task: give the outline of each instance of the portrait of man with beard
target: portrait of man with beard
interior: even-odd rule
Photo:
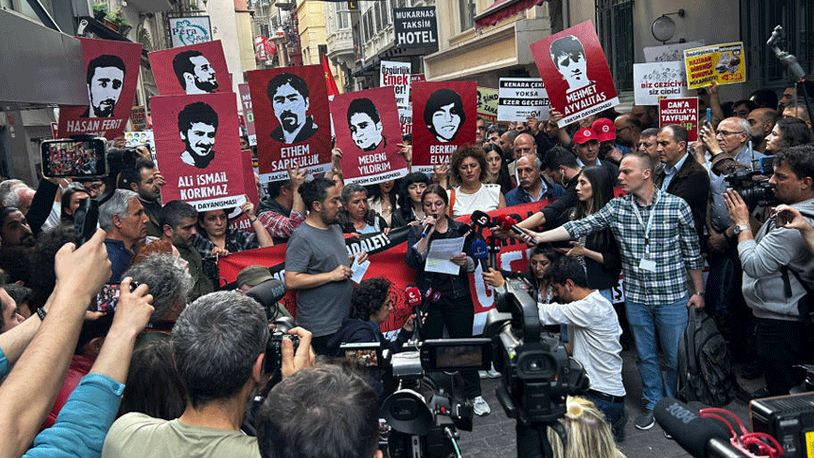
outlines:
[[[180,153],[180,158],[185,164],[202,169],[206,168],[214,158],[216,153],[213,149],[218,126],[218,114],[211,106],[203,102],[195,102],[186,106],[178,115],[178,127],[179,135],[185,145],[185,150]]]
[[[88,110],[82,114],[82,117],[93,118],[105,118],[114,116],[114,110],[122,91],[126,69],[123,60],[115,55],[100,55],[89,62],[87,70],[87,82],[89,101]]]
[[[304,80],[298,76],[286,73],[281,73],[270,80],[267,90],[268,97],[271,102],[274,113],[280,124],[270,135],[274,140],[287,144],[299,143],[308,140],[317,132],[318,127],[314,122],[312,116],[308,115],[309,105],[309,90]]]
[[[179,53],[174,57],[172,63],[174,72],[179,82],[187,94],[196,94],[215,93],[219,85],[216,78],[216,73],[209,61],[201,52],[192,50]]]

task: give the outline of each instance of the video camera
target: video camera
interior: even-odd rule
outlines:
[[[587,392],[589,381],[580,363],[567,355],[566,350],[554,336],[541,336],[542,326],[539,319],[536,301],[530,294],[531,286],[526,280],[522,279],[506,279],[506,293],[496,297],[496,308],[488,312],[484,334],[492,339],[495,367],[503,376],[497,392],[498,398],[507,415],[526,425],[539,426],[553,424],[566,413],[566,396]]]
[[[774,158],[770,156],[762,157],[755,169],[735,170],[735,164],[724,168],[725,175],[724,180],[729,184],[732,189],[736,190],[751,211],[758,206],[773,206],[778,204],[771,185],[768,181],[773,173],[773,162]]]
[[[491,340],[484,338],[464,339],[443,339],[407,343],[417,349],[391,354],[386,350],[382,350],[380,343],[358,343],[344,344],[340,347],[341,355],[366,367],[379,369],[383,378],[386,392],[390,393],[384,400],[380,409],[380,416],[384,423],[379,447],[388,449],[390,458],[412,457],[445,458],[456,453],[459,435],[458,430],[472,431],[474,412],[471,403],[457,396],[457,389],[454,378],[459,370],[484,370],[490,367],[491,357]]]

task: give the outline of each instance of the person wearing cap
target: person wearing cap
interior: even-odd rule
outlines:
[[[258,285],[266,281],[274,279],[274,278],[270,273],[267,267],[257,265],[253,265],[245,268],[239,272],[236,280],[237,288],[237,292],[244,294],[253,287]]]
[[[593,166],[600,166],[605,168],[608,172],[615,186],[618,185],[619,168],[609,161],[601,161],[598,157],[600,142],[599,137],[594,129],[590,128],[582,128],[575,133],[574,140],[573,152],[577,158],[578,165],[582,168]]]
[[[596,132],[600,142],[599,153],[600,160],[612,162],[614,165],[618,166],[624,154],[630,153],[630,150],[623,151],[621,146],[616,144],[616,131],[614,122],[607,118],[600,118],[592,123],[592,129]]]

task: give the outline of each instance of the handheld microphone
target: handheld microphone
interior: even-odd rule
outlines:
[[[503,231],[510,231],[514,232],[519,235],[529,235],[525,230],[517,226],[518,221],[509,216],[505,215],[501,215],[495,218],[497,223]]]
[[[479,260],[482,269],[485,273],[488,269],[489,265],[487,262],[489,255],[486,243],[482,240],[474,240],[471,244],[472,255],[474,259]]]
[[[429,231],[434,225],[435,224],[425,223],[422,229],[421,239],[422,237],[422,239],[427,237]]]
[[[695,458],[712,458],[722,456],[717,452],[711,452],[712,449],[724,448],[731,452],[733,457],[743,456],[740,452],[729,444],[730,434],[720,423],[708,418],[700,417],[697,411],[691,409],[685,404],[675,399],[665,397],[656,404],[654,411],[655,418],[664,431],[671,435],[682,448]]]
[[[484,212],[479,210],[475,210],[471,216],[471,220],[472,224],[478,231],[478,233],[482,235],[483,228],[488,227],[491,223],[491,219],[489,215]]]
[[[496,236],[489,236],[489,244],[488,248],[489,252],[489,263],[493,268],[498,269],[497,265],[497,255],[500,251],[500,245]]]
[[[421,336],[422,316],[421,308],[423,301],[421,291],[415,284],[409,284],[405,289],[405,301],[407,305],[413,312],[416,316],[414,323],[414,327],[418,335]]]

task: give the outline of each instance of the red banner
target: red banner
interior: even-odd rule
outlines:
[[[563,126],[612,107],[619,104],[612,76],[606,59],[592,22],[587,21],[531,44],[530,48],[551,102],[551,107],[563,114],[563,118],[559,124]]]
[[[155,118],[165,120],[154,126],[157,159],[167,183],[162,192],[163,201],[180,200],[188,202],[201,211],[238,206],[245,201],[243,197],[246,192],[240,147],[236,100],[233,93],[160,96],[151,97],[151,107]]]
[[[82,45],[89,99],[89,106],[60,106],[58,133],[59,138],[81,135],[101,136],[111,140],[123,134],[126,122],[130,115],[138,79],[142,45],[138,43],[95,39],[79,38]]]
[[[670,124],[675,124],[680,125],[686,128],[688,133],[688,142],[693,142],[697,140],[699,124],[698,119],[698,97],[689,97],[691,98],[659,99],[659,123],[660,127]]]
[[[329,170],[331,159],[331,137],[330,116],[325,79],[321,64],[251,71],[247,73],[256,127],[260,174],[269,174],[263,181],[280,181],[288,178],[287,168],[296,165],[308,169],[310,174]]]
[[[371,234],[357,238],[353,237],[346,240],[349,254],[364,251],[369,252],[371,264],[366,273],[365,278],[382,276],[393,282],[393,291],[398,298],[388,321],[382,324],[382,331],[398,330],[411,312],[405,303],[404,292],[407,285],[415,283],[416,272],[405,264],[407,247],[406,240],[406,228],[398,228],[386,235],[382,233]],[[280,245],[235,253],[219,259],[220,275],[223,283],[234,282],[240,270],[250,265],[262,265],[270,268],[275,277],[284,282],[285,245]],[[476,315],[474,329],[476,335],[482,331],[487,311],[493,307],[494,299],[491,290],[482,279],[480,265],[470,277],[470,287]],[[501,250],[497,258],[498,267],[505,270],[520,271],[527,271],[527,246],[514,240],[502,241]],[[518,220],[524,219],[543,207],[548,201],[540,203],[531,203],[488,212],[492,218],[501,215],[509,215]],[[281,301],[293,315],[296,310],[295,292],[289,291]],[[470,216],[466,215],[455,219],[470,224]],[[490,231],[486,230],[483,235],[488,236]]]
[[[407,174],[407,163],[400,154],[401,132],[395,96],[392,86],[338,95],[330,103],[331,113],[336,134],[336,146],[342,150],[341,161],[345,184],[354,183],[368,185],[395,179]]]
[[[453,151],[461,145],[474,143],[476,131],[477,105],[477,82],[447,82],[416,82],[411,85],[411,95],[413,103],[413,171],[432,172],[435,166],[447,163]]]
[[[151,52],[148,56],[155,81],[160,95],[191,94],[199,94],[228,92],[232,91],[230,78],[222,46],[220,40],[215,40],[192,45]]]

